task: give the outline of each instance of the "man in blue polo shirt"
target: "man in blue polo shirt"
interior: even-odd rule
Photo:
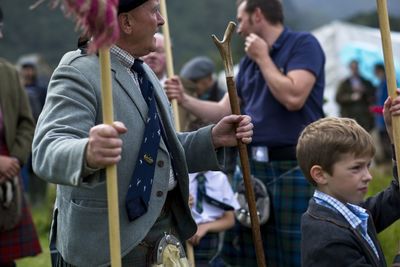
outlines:
[[[254,126],[253,142],[249,148],[251,171],[254,176],[262,180],[267,187],[271,198],[271,216],[266,224],[261,226],[261,230],[267,262],[267,266],[281,267],[300,266],[300,216],[306,209],[313,190],[306,181],[297,164],[295,152],[298,136],[304,127],[323,116],[322,104],[323,100],[325,56],[316,38],[308,33],[294,32],[284,26],[282,6],[280,0],[238,0],[237,5],[238,32],[245,40],[245,49],[246,55],[241,61],[236,83],[243,113],[251,116]],[[171,98],[176,98],[182,106],[201,118],[215,122],[224,115],[231,113],[228,94],[219,103],[201,101],[184,94],[177,77],[166,81],[167,94]],[[250,230],[238,225],[234,234],[231,230],[225,237],[224,255],[231,265],[242,266],[257,266]]]

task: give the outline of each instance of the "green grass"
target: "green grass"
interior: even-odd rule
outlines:
[[[52,205],[54,201],[55,189],[54,187],[50,187],[50,192],[47,203],[42,206],[33,208],[32,211],[35,224],[38,231],[43,252],[39,255],[35,257],[26,258],[17,261],[17,267],[50,267],[50,258],[48,236],[51,220]],[[398,221],[378,235],[389,267],[395,255],[399,248],[400,228],[400,221]],[[369,195],[373,195],[387,187],[391,180],[391,169],[379,167],[380,168],[373,168],[372,172],[374,178],[369,187]]]

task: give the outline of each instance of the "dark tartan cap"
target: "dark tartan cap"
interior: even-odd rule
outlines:
[[[119,0],[118,11],[118,15],[119,13],[128,12],[146,2],[148,0]]]

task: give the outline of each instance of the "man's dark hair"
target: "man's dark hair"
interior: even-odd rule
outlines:
[[[241,3],[246,2],[246,6],[245,11],[250,14],[254,12],[257,7],[260,8],[261,11],[268,22],[274,25],[279,24],[283,24],[284,22],[283,8],[282,5],[281,0],[237,0],[237,5],[238,7]]]
[[[376,70],[380,70],[384,72],[385,72],[385,68],[384,64],[380,63],[378,63],[374,65],[374,69]]]

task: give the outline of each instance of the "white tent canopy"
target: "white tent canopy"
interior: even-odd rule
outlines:
[[[320,42],[326,56],[325,75],[325,96],[326,102],[323,108],[327,116],[338,116],[338,108],[335,99],[336,90],[340,82],[349,75],[348,64],[352,59],[358,60],[361,74],[372,82],[376,82],[373,73],[373,68],[376,63],[383,63],[383,56],[381,40],[379,29],[336,21],[316,29],[312,32]],[[396,76],[399,77],[400,72],[398,67],[400,63],[400,33],[392,31],[391,35],[395,67],[398,71]]]

